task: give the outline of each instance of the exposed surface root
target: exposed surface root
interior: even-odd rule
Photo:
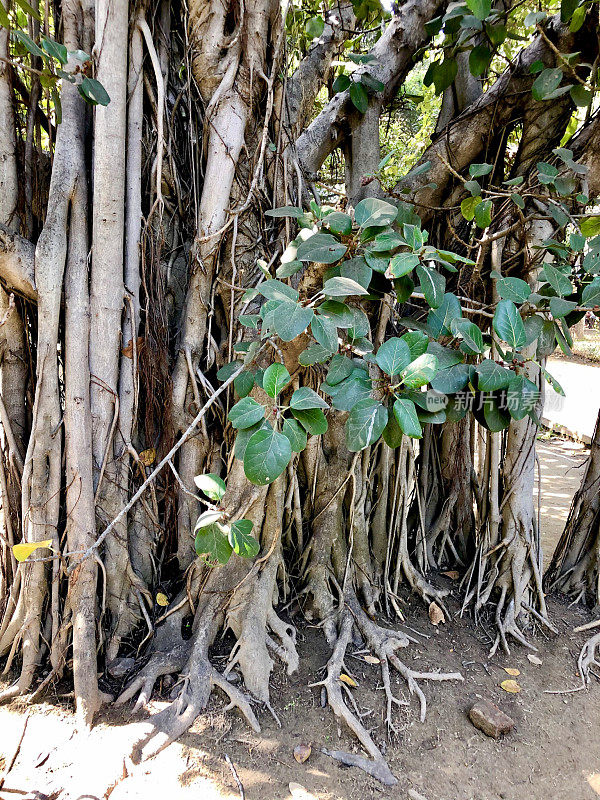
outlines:
[[[598,661],[598,655],[597,651],[600,646],[600,634],[599,632],[586,641],[580,653],[578,660],[578,670],[582,680],[582,688],[589,685],[592,667],[600,667],[600,661]]]
[[[391,691],[390,667],[399,672],[406,681],[410,694],[416,694],[420,704],[420,720],[424,721],[426,710],[426,699],[418,680],[464,680],[460,673],[416,672],[407,666],[397,657],[396,650],[408,646],[410,639],[406,634],[385,629],[373,623],[360,606],[355,597],[350,597],[341,614],[338,637],[327,665],[327,674],[324,680],[313,686],[325,686],[328,702],[335,714],[355,735],[372,760],[336,751],[327,754],[348,764],[359,767],[387,785],[393,785],[397,782],[390,770],[381,751],[361,721],[361,714],[348,687],[340,679],[344,666],[344,658],[354,630],[361,634],[366,644],[376,655],[380,662],[381,675],[386,695],[387,708],[386,721],[389,733],[395,731],[392,719],[393,705],[406,706],[408,702],[395,696]],[[345,690],[354,710],[350,709],[343,696]]]

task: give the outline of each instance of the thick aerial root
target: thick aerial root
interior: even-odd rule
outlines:
[[[390,666],[402,675],[407,684],[410,694],[416,694],[420,703],[420,719],[424,721],[426,710],[426,699],[418,680],[463,680],[461,673],[427,673],[415,672],[404,664],[396,655],[397,650],[408,645],[411,640],[406,634],[387,630],[373,623],[361,608],[355,598],[350,598],[342,614],[338,638],[327,666],[327,674],[324,680],[312,685],[325,687],[328,702],[337,718],[344,722],[357,738],[372,760],[339,751],[326,753],[348,765],[357,766],[387,785],[394,785],[397,781],[378,746],[360,720],[361,715],[349,688],[339,679],[344,667],[344,659],[355,625],[367,645],[378,657],[387,701],[386,723],[390,732],[395,731],[392,719],[393,705],[407,706],[407,701],[394,696],[391,689]],[[345,690],[354,710],[349,708],[343,696]]]

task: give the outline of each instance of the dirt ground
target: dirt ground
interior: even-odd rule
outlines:
[[[321,675],[329,654],[320,632],[312,627],[300,631],[301,672],[289,679],[278,666],[272,676],[272,701],[282,727],[263,709],[259,713],[263,733],[255,735],[235,713],[225,713],[223,697],[213,696],[208,712],[198,719],[190,732],[149,762],[135,766],[128,755],[147,729],[144,715],[130,720],[128,712],[109,707],[89,735],[76,734],[68,696],[57,696],[31,707],[16,703],[0,709],[0,799],[46,797],[127,800],[142,798],[220,800],[345,800],[380,798],[427,800],[589,800],[600,797],[600,737],[593,733],[600,717],[600,686],[595,682],[589,690],[563,693],[579,685],[575,659],[588,634],[573,632],[573,628],[594,618],[587,610],[569,607],[559,598],[550,599],[550,615],[559,629],[558,637],[538,631],[533,637],[542,665],[529,662],[526,649],[516,645],[510,656],[488,657],[492,633],[488,620],[475,627],[469,618],[461,618],[457,601],[449,600],[453,618],[436,629],[418,603],[406,597],[406,630],[422,644],[411,646],[402,654],[406,662],[419,668],[461,672],[465,682],[426,685],[428,712],[425,723],[419,723],[416,701],[396,711],[396,734],[389,740],[383,723],[382,688],[377,666],[364,661],[358,644],[346,660],[347,671],[359,685],[352,691],[366,724],[386,754],[399,784],[386,788],[356,768],[346,768],[321,752],[322,747],[360,752],[349,732],[339,729],[330,709],[320,707],[320,690],[307,686]],[[555,439],[539,444],[542,469],[542,514],[545,536],[557,538],[568,508],[584,452]],[[515,731],[497,742],[475,729],[467,719],[467,710],[480,697],[489,698],[516,721]],[[519,694],[506,693],[499,684],[509,677],[504,668],[518,669]],[[311,745],[312,753],[304,764],[295,763],[293,751],[298,744]],[[229,642],[220,642],[215,654],[216,666],[222,666]],[[398,678],[397,695],[410,699],[403,683]],[[152,713],[164,706],[165,697],[152,702]],[[451,590],[455,583],[448,578],[439,577]]]

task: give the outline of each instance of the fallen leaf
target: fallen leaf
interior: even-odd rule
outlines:
[[[596,794],[600,795],[600,773],[594,773],[587,776],[587,781],[589,785]]]
[[[133,359],[133,343],[131,338],[127,344],[122,350],[122,355],[128,358]],[[143,337],[138,337],[136,341],[136,348],[138,355],[144,343]]]
[[[32,542],[13,545],[12,549],[16,560],[20,562],[25,561],[37,548],[46,548],[51,549],[52,545],[52,540],[45,540],[38,542]]]
[[[160,606],[164,607],[168,606],[169,602],[168,598],[164,593],[160,592],[156,594],[156,603]]]
[[[151,466],[154,462],[156,458],[156,451],[154,448],[150,448],[140,452],[139,457],[140,462],[145,466]]]
[[[310,744],[300,744],[295,747],[293,751],[293,755],[295,759],[298,763],[303,763],[307,761],[311,754],[312,749]]]
[[[535,655],[531,654],[527,654],[527,657],[530,662],[531,663],[537,666],[543,665],[542,664],[542,660],[538,657]]]
[[[459,572],[455,570],[449,570],[441,573],[441,574],[446,576],[453,580],[458,580],[459,578]]]
[[[298,783],[290,782],[289,785],[289,790],[293,800],[316,800],[315,796],[306,789],[305,787]]]
[[[363,657],[365,662],[372,664],[380,664],[380,659],[374,656],[370,655],[366,655]]]
[[[503,689],[505,691],[509,693],[518,693],[521,691],[521,687],[516,681],[511,679],[503,680],[500,685]]]
[[[441,623],[445,623],[445,617],[443,612],[441,608],[434,602],[432,602],[429,607],[429,618],[432,624],[435,626],[439,625]]]
[[[339,677],[339,680],[349,686],[353,687],[357,687],[358,683],[352,678],[346,674],[345,673],[341,673]]]
[[[504,671],[509,675],[515,677],[520,675],[521,674],[519,669],[515,668],[511,668],[503,667]]]

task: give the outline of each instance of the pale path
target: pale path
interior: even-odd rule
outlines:
[[[544,424],[567,432],[588,443],[591,439],[600,406],[600,366],[596,366],[559,359],[549,359],[547,367],[548,371],[564,389],[566,396],[562,398],[548,383],[542,419]]]

